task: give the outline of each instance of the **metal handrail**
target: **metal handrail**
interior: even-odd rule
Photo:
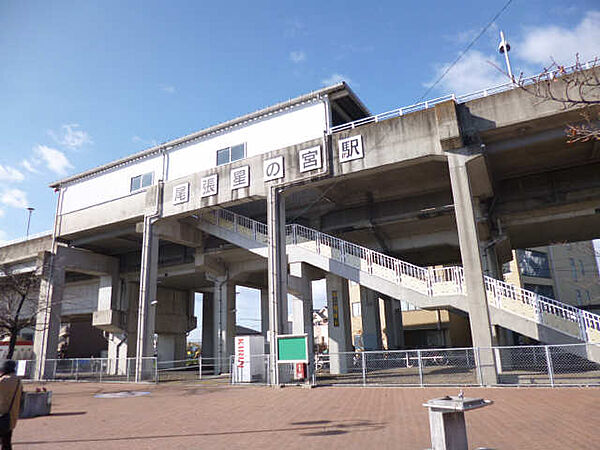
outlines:
[[[520,86],[524,86],[532,84],[540,80],[541,75],[550,79],[575,72],[579,66],[588,69],[598,62],[598,59],[594,59],[582,64],[575,64],[571,66],[563,68],[558,68],[552,71],[546,72],[542,72],[536,75],[520,79],[518,83],[514,82],[510,82],[458,96],[452,94],[406,106],[382,113],[335,126],[331,128],[331,132],[338,132],[354,128],[363,125],[393,118],[399,117],[405,114],[425,110],[445,101],[452,100],[459,104],[510,90]]]
[[[321,255],[328,249],[328,257],[350,265],[350,259],[354,257],[365,263],[364,269],[371,274],[400,285],[404,284],[411,289],[432,297],[454,294],[465,294],[464,269],[459,266],[437,268],[431,267],[423,268],[373,250],[298,224],[288,224],[286,228],[286,242],[295,245],[301,245],[307,242],[314,243],[314,248],[304,246],[306,249]],[[502,298],[508,298],[518,301],[533,308],[534,317],[511,310],[512,313],[556,329],[553,325],[544,321],[544,315],[549,314],[578,325],[579,332],[576,336],[585,342],[589,342],[588,328],[600,332],[600,315],[585,311],[570,305],[488,276],[484,276],[485,285],[489,301],[495,306],[501,309],[506,309],[502,302]],[[221,219],[230,222],[233,228],[239,230],[239,225],[247,228],[264,230],[263,234],[267,234],[267,225],[224,209],[218,209],[210,212],[216,219],[217,225]],[[435,288],[441,284],[449,284],[454,285],[454,292],[435,293]],[[394,272],[394,277],[385,278],[380,275],[379,268],[387,269]],[[415,278],[424,284],[404,283],[406,277]],[[361,263],[360,270],[364,270]]]

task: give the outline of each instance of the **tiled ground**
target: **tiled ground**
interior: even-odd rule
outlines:
[[[423,449],[429,446],[428,415],[422,403],[431,398],[458,392],[456,388],[361,388],[347,387],[306,389],[297,387],[276,388],[260,387],[231,387],[206,384],[172,384],[148,385],[55,383],[46,385],[53,393],[53,412],[52,416],[20,420],[14,435],[15,448],[51,449],[156,449],[160,448],[243,449],[311,449]],[[469,388],[465,390],[465,396],[480,396],[495,401],[492,406],[466,413],[470,446],[509,449],[600,449],[600,388],[497,388],[493,389]],[[115,391],[144,390],[152,392],[150,396],[116,399],[94,399],[94,393]],[[32,390],[35,385],[27,384],[25,390]]]

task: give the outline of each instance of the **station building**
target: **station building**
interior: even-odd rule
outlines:
[[[43,376],[46,361],[56,357],[61,323],[81,323],[106,338],[108,356],[115,360],[135,356],[137,375],[143,376],[145,356],[167,361],[185,358],[186,334],[196,327],[194,295],[203,293],[203,357],[217,359],[217,370],[226,371],[235,340],[236,284],[261,289],[262,330],[272,356],[275,335],[304,331],[313,341],[311,281],[326,279],[329,353],[353,351],[350,292],[360,297],[363,336],[372,348],[381,347],[381,318],[385,318],[386,344],[391,348],[403,347],[401,300],[424,310],[447,310],[468,320],[472,344],[484,349],[507,343],[506,329],[542,342],[590,344],[587,351],[592,355],[600,338],[600,316],[503,281],[502,266],[511,260],[513,249],[598,238],[600,227],[600,153],[592,141],[566,145],[563,133],[565,124],[578,119],[578,112],[549,102],[540,104],[521,90],[506,86],[460,98],[451,96],[374,116],[346,83],[340,83],[206,129],[53,183],[58,199],[53,233],[0,247],[0,261],[23,270],[40,270],[39,330],[33,341],[39,376]],[[480,375],[492,384],[497,369],[493,356],[483,354]],[[347,370],[343,358],[330,361],[333,373]],[[288,325],[287,296],[292,295],[292,324]]]

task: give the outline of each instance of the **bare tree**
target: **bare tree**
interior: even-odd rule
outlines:
[[[7,359],[12,359],[17,342],[18,336],[23,329],[34,327],[38,310],[38,296],[40,281],[39,271],[25,272],[21,273],[12,269],[7,266],[0,266],[0,272],[4,272],[0,282],[0,335],[3,337],[9,336],[9,342]]]
[[[550,66],[543,69],[541,73],[533,77],[524,78],[522,73],[518,78],[512,80],[519,88],[542,101],[549,101],[561,103],[564,109],[580,109],[581,123],[567,125],[566,132],[568,143],[595,141],[600,141],[600,128],[598,124],[600,120],[600,62],[598,58],[586,63],[581,62],[577,53],[575,65],[568,67],[560,64],[553,60]]]

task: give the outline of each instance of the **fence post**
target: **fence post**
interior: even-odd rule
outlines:
[[[474,351],[474,354],[475,362],[477,370],[478,378],[481,387],[484,385],[482,376],[481,367],[480,351],[479,347],[473,347]]]
[[[99,361],[100,362],[99,369],[100,367],[99,379],[100,384],[102,381],[102,371],[103,373],[102,366],[102,359],[101,357]]]
[[[158,372],[158,362],[156,357],[153,358],[154,366],[155,383],[156,385],[159,381]]]
[[[51,379],[56,380],[57,364],[57,359],[55,359],[54,361],[54,365],[53,378]]]
[[[256,223],[255,221],[252,221],[252,226],[253,240],[255,241],[257,240]]]
[[[200,356],[198,357],[199,373],[199,380],[203,379],[202,378],[202,356]]]
[[[78,370],[79,368],[78,359],[75,359],[75,380],[78,381]]]
[[[548,344],[545,346],[546,359],[548,371],[549,380],[552,387],[554,387],[555,386],[554,381],[554,373],[551,355]]]
[[[421,354],[421,350],[417,350],[418,364],[419,370],[419,374],[420,386],[422,387],[424,386],[422,360]]]
[[[361,353],[361,360],[362,370],[363,386],[366,386],[366,355],[364,351],[362,352]]]

